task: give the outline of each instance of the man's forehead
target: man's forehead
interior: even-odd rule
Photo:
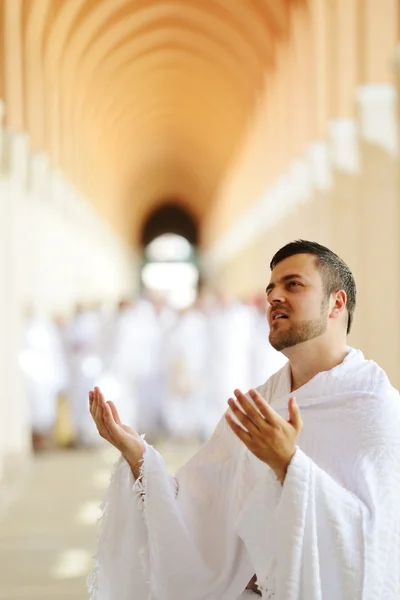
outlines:
[[[296,254],[281,261],[276,265],[271,274],[271,280],[276,280],[291,274],[296,274],[307,278],[319,272],[316,266],[316,256],[311,254]]]

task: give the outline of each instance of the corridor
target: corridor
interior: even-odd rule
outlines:
[[[225,411],[233,390],[260,386],[287,361],[297,361],[297,346],[325,342],[302,363],[304,383],[310,374],[330,371],[344,353],[344,331],[340,329],[341,352],[325,340],[347,314],[346,343],[380,366],[394,387],[400,390],[400,137],[400,0],[0,0],[0,405],[0,600],[89,600],[85,582],[95,550],[99,510],[116,456],[111,448],[98,449],[98,432],[87,409],[88,391],[96,386],[118,406],[121,421],[151,439],[174,439],[158,447],[172,473],[198,448],[191,440],[207,440]],[[310,272],[303,265],[272,281],[273,270],[292,254],[272,266],[275,254],[297,240],[309,240],[296,255],[318,256]],[[106,600],[143,600],[147,594],[119,592],[117,583]],[[288,284],[278,298],[283,314],[266,313],[281,280]],[[347,447],[332,434],[332,458]],[[400,598],[400,565],[397,591],[391,598]]]

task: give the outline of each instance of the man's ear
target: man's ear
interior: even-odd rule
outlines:
[[[332,318],[337,318],[341,316],[346,309],[347,303],[347,295],[344,290],[340,290],[332,294],[332,301],[331,308],[329,316]]]

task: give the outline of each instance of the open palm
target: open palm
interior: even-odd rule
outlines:
[[[122,453],[129,456],[131,461],[139,461],[143,454],[145,447],[143,440],[137,432],[132,428],[122,423],[116,407],[112,401],[105,401],[104,396],[98,387],[95,387],[93,391],[89,392],[89,402],[90,412],[101,438],[102,437],[110,443]]]

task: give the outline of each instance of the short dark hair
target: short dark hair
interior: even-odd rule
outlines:
[[[303,240],[298,240],[289,243],[276,252],[270,263],[271,272],[276,266],[276,265],[285,259],[298,254],[310,254],[316,256],[316,266],[320,270],[327,297],[340,290],[345,290],[347,297],[347,302],[346,306],[348,313],[347,333],[350,332],[353,320],[353,316],[356,304],[356,286],[353,274],[343,260],[330,249],[315,242]]]

